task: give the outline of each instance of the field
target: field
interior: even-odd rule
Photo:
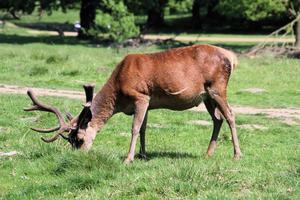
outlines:
[[[211,135],[212,125],[199,125],[199,121],[211,121],[208,113],[192,111],[176,112],[166,110],[150,111],[146,139],[148,161],[137,159],[130,165],[126,166],[121,163],[128,150],[132,117],[119,114],[113,117],[98,135],[90,152],[73,151],[63,140],[50,144],[45,144],[40,139],[40,135],[30,130],[30,126],[51,127],[57,122],[51,114],[39,113],[26,113],[21,109],[30,105],[29,97],[18,94],[0,94],[1,109],[0,114],[0,152],[18,151],[18,155],[11,157],[0,157],[0,199],[164,199],[300,199],[300,167],[300,121],[295,119],[294,124],[286,124],[282,118],[271,118],[263,114],[252,115],[242,114],[237,115],[238,132],[243,158],[237,162],[232,159],[233,152],[228,125],[223,125],[215,154],[211,159],[204,156]],[[114,47],[82,42],[70,37],[62,38],[47,35],[35,36],[28,34],[26,28],[8,27],[0,31],[0,84],[82,91],[82,84],[95,82],[97,90],[103,85],[116,65],[129,52],[156,52],[183,44],[143,46],[136,48],[115,49]],[[240,55],[238,68],[232,75],[229,85],[228,94],[230,104],[237,106],[247,106],[263,108],[300,108],[300,82],[300,60],[268,56],[251,59]],[[79,112],[83,101],[59,97],[40,97],[41,100],[58,107],[63,111]],[[250,45],[225,43],[220,45],[239,52],[245,50]],[[247,92],[248,88],[258,88],[264,91],[256,93]]]

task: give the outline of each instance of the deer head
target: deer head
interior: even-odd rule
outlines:
[[[58,132],[50,138],[46,139],[42,137],[43,141],[48,143],[53,142],[59,138],[60,136],[64,139],[68,141],[74,148],[83,148],[85,142],[84,138],[84,134],[92,117],[92,113],[90,108],[92,104],[93,96],[94,85],[83,85],[86,96],[86,102],[83,109],[77,117],[73,117],[69,112],[66,116],[69,122],[67,124],[62,114],[57,108],[41,103],[36,97],[32,90],[30,89],[26,92],[32,101],[33,105],[32,107],[24,109],[24,111],[36,111],[36,110],[54,113],[58,119],[60,125],[57,127],[47,129],[31,128],[33,130],[42,133],[48,133],[56,131]],[[67,133],[66,135],[63,133]]]

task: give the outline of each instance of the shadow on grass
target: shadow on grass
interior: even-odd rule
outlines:
[[[195,158],[199,157],[190,153],[182,152],[158,152],[155,151],[151,152],[147,152],[146,154],[146,158],[142,157],[139,153],[138,158],[143,159],[150,160],[156,158],[170,158],[174,159],[189,158]]]
[[[97,39],[91,40],[80,40],[75,37],[69,36],[59,37],[61,36],[41,35],[34,36],[20,35],[11,35],[0,33],[0,43],[17,44],[26,44],[37,43],[52,44],[83,45],[88,45],[91,47],[95,47],[100,45],[100,47],[117,46],[112,43],[106,40],[101,40]],[[231,44],[225,43],[217,43],[209,42],[211,43],[201,42],[202,43],[196,42],[185,42],[177,41],[170,39],[165,40],[161,40],[157,42],[153,42],[153,45],[159,46],[158,47],[163,50],[173,48],[186,46],[196,44],[196,43],[201,44],[211,44],[226,48],[232,50],[236,52],[241,52],[251,48],[254,44],[245,44],[235,43],[237,44],[229,43]],[[140,46],[148,46],[144,44],[140,44]]]
[[[84,44],[88,44],[92,42],[90,41],[83,41],[79,40],[75,37],[71,37],[65,36],[66,37],[54,36],[31,36],[19,35],[13,34],[15,35],[0,34],[0,43],[19,44],[41,43],[50,44],[66,44],[73,45]]]
[[[59,29],[63,31],[74,31],[74,25],[70,23],[65,23],[47,22],[43,22],[29,23],[15,22],[16,25],[20,27],[33,29],[38,30],[42,30],[51,31]]]

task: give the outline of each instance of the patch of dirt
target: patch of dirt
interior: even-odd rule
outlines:
[[[266,92],[266,90],[261,88],[249,88],[240,90],[242,92],[246,92],[254,94],[257,94]]]
[[[190,120],[192,121],[188,121],[187,123],[192,125],[207,126],[211,126],[212,124],[213,123],[205,120]]]
[[[233,111],[237,114],[241,114],[256,115],[263,114],[271,118],[277,118],[281,120],[281,122],[290,125],[300,125],[300,108],[260,108],[250,107],[232,106]],[[37,95],[48,96],[65,97],[73,99],[79,99],[84,100],[85,97],[84,92],[75,91],[67,90],[59,90],[40,88],[31,88]],[[11,94],[26,94],[29,87],[24,87],[16,86],[1,84],[0,87],[0,93]],[[200,106],[193,108],[189,110],[200,112],[207,112],[205,106],[201,103]],[[158,128],[165,128],[165,126],[161,124],[149,124],[149,127]]]
[[[293,121],[292,124],[295,125],[300,125],[300,108],[262,108],[246,107],[236,106],[232,106],[233,111],[237,114],[241,114],[256,115],[263,114],[270,118],[276,118],[281,120],[281,122],[286,124],[291,125],[291,121]],[[206,109],[204,105],[200,104],[200,106],[191,109],[191,110],[201,112],[206,112]]]
[[[50,31],[42,30],[38,30],[30,29],[32,30],[28,30],[27,32],[34,35],[49,35],[56,36],[61,34],[57,31]],[[63,36],[68,36],[75,37],[79,34],[76,32],[71,32],[63,31]]]
[[[243,129],[258,130],[267,130],[268,128],[264,126],[256,124],[244,124],[242,125],[238,125],[238,127]]]
[[[280,57],[285,56],[292,58],[300,58],[300,50],[299,48],[291,47],[276,47],[271,46],[273,47],[267,47],[259,48],[253,47],[249,52],[245,53],[245,55],[251,58],[253,58],[259,56],[272,55],[276,57]]]
[[[167,128],[167,126],[166,125],[153,123],[149,123],[148,122],[147,127],[153,128],[157,128],[159,129],[163,128]]]
[[[42,96],[50,96],[61,97],[65,97],[73,99],[80,99],[84,100],[85,94],[84,96],[84,92],[65,90],[58,90],[41,88],[27,87],[15,86],[11,85],[7,85],[1,84],[0,87],[0,93],[19,94],[27,94],[27,91],[29,88],[33,90],[35,94]]]
[[[103,73],[104,71],[104,73],[111,72],[111,69],[105,66],[101,66],[99,67],[95,70],[99,73]]]
[[[21,118],[18,120],[26,122],[32,122],[30,123],[34,122],[37,122],[39,118],[40,117],[27,117],[25,118]]]
[[[292,38],[267,38],[263,37],[261,38],[255,37],[257,38],[237,37],[214,37],[194,36],[179,36],[161,35],[144,35],[143,38],[146,39],[153,40],[162,39],[160,40],[172,39],[178,41],[205,41],[224,42],[294,42],[294,39]]]
[[[242,125],[238,125],[239,128],[253,130],[266,130],[269,128],[258,124],[244,124]],[[193,121],[188,121],[187,123],[192,125],[207,126],[211,126],[213,123],[209,121],[203,120],[191,120]]]
[[[128,137],[132,134],[125,132],[120,132],[119,135],[124,137]]]
[[[291,126],[295,125],[299,125],[300,124],[300,120],[297,120],[289,118],[284,118],[286,119],[282,119],[281,121],[286,124]]]

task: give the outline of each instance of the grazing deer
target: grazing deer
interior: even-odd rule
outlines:
[[[58,131],[56,135],[49,139],[42,139],[46,142],[53,142],[60,136],[70,142],[73,147],[88,150],[90,149],[97,133],[104,125],[111,116],[119,112],[122,112],[128,115],[134,115],[131,136],[130,148],[127,157],[124,162],[128,163],[134,160],[134,156],[135,148],[138,136],[140,133],[140,154],[145,157],[145,135],[148,110],[154,109],[165,108],[173,110],[185,110],[197,106],[203,101],[213,121],[213,133],[208,147],[207,154],[209,157],[213,154],[216,147],[216,143],[224,117],[230,127],[234,151],[234,158],[238,159],[241,154],[236,130],[235,117],[227,102],[226,90],[230,75],[237,63],[237,59],[235,54],[225,49],[210,45],[194,45],[192,46],[171,49],[160,53],[144,54],[132,54],[128,55],[119,63],[106,83],[98,93],[93,97],[93,86],[89,85],[84,86],[86,97],[86,103],[82,111],[75,119],[70,114],[66,115],[70,122],[66,123],[61,113],[56,108],[45,105],[38,101],[31,90],[27,92],[33,102],[33,107],[24,110],[28,111],[37,110],[52,112],[55,113],[59,120],[59,127],[45,130],[41,129],[32,129],[39,132],[49,132]],[[68,132],[68,136],[63,135],[64,132]]]

